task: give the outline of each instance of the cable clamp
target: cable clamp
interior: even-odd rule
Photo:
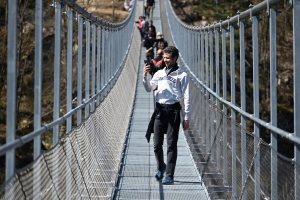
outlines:
[[[230,25],[230,17],[229,16],[227,17],[228,21],[228,27],[227,27],[229,31]]]
[[[249,5],[250,11],[250,21],[252,21],[252,11],[253,5],[251,4]]]
[[[238,15],[238,21],[237,25],[239,26],[240,22],[240,13],[239,9],[237,13]]]

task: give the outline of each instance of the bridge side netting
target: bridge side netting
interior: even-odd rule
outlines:
[[[260,181],[261,198],[268,199],[271,195],[271,178],[272,168],[271,163],[276,161],[271,159],[271,152],[277,154],[278,179],[277,186],[278,199],[295,199],[295,190],[299,190],[295,187],[294,180],[295,176],[294,171],[295,166],[293,162],[273,150],[270,145],[264,142],[249,132],[242,128],[240,124],[233,120],[221,110],[204,94],[200,90],[199,84],[195,81],[190,84],[191,96],[191,104],[193,108],[191,112],[191,129],[185,133],[189,146],[196,164],[203,180],[210,194],[212,199],[240,199],[241,196],[245,196],[248,199],[255,199],[255,182]],[[246,169],[242,168],[243,157],[242,150],[243,146],[241,138],[246,137],[246,148],[243,150],[246,151]],[[232,189],[232,181],[235,180],[236,188]],[[256,158],[260,164],[260,169],[255,163]],[[236,152],[235,157],[233,157],[233,149],[235,146]],[[235,139],[232,138],[233,129],[235,129]],[[259,171],[260,177],[254,176]],[[234,167],[232,163],[237,163]],[[237,161],[233,162],[233,158]],[[219,191],[215,190],[217,187]]]
[[[119,77],[114,86],[102,102],[84,123],[74,129],[60,140],[59,144],[39,157],[35,162],[16,173],[0,190],[0,199],[91,199],[95,198],[100,199],[110,199],[112,193],[117,179],[123,149],[124,141],[126,136],[134,99],[136,85],[140,47],[138,30],[134,29],[133,37],[130,49],[123,69]]]

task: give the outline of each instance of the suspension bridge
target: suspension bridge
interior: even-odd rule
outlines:
[[[187,25],[177,17],[169,0],[160,1],[156,0],[153,21],[157,31],[162,31],[169,44],[177,47],[180,53],[179,64],[184,67],[190,78],[190,88],[192,108],[189,131],[180,130],[178,145],[178,159],[175,171],[174,185],[164,185],[155,179],[156,164],[152,142],[148,143],[145,137],[147,127],[154,108],[154,100],[153,93],[146,93],[142,83],[142,72],[145,56],[145,50],[141,45],[141,38],[135,22],[143,12],[143,1],[136,1],[128,17],[122,22],[112,23],[99,19],[71,0],[53,3],[55,23],[54,55],[53,120],[48,123],[42,122],[43,66],[42,52],[45,47],[42,42],[43,28],[43,1],[36,1],[35,18],[35,32],[34,131],[16,139],[16,132],[17,34],[17,20],[15,16],[18,11],[17,0],[9,0],[8,5],[8,40],[6,144],[0,146],[0,154],[5,157],[5,181],[0,188],[0,199],[245,199],[300,199],[300,123],[300,89],[300,81],[296,79],[300,76],[300,34],[300,2],[296,0],[291,1],[293,34],[293,73],[294,133],[287,132],[277,127],[277,68],[276,27],[277,5],[283,2],[279,0],[267,0],[255,5],[250,5],[249,9],[214,24],[201,27]],[[270,122],[260,118],[259,75],[259,17],[262,13],[268,15],[269,28],[268,33],[270,60]],[[250,90],[245,83],[245,55],[249,53],[245,46],[246,19],[250,20],[252,43],[251,49],[253,78],[253,114],[246,111],[246,90]],[[15,169],[15,150],[32,140],[34,149],[34,162],[21,169]],[[278,138],[287,138],[294,146],[294,158],[290,159],[278,153]],[[64,28],[67,33],[66,52],[66,78],[61,74],[62,47],[61,35]],[[41,150],[41,135],[49,131],[53,136],[53,146],[48,150]],[[267,129],[270,134],[270,144],[266,143],[260,138],[261,128]],[[61,91],[66,90],[66,112],[61,114]],[[253,122],[253,131],[248,131],[246,127],[247,120]],[[61,124],[65,125],[65,134],[61,136]],[[76,103],[72,95],[75,87],[77,92]],[[61,88],[62,77],[66,79],[66,84]],[[237,49],[240,55],[238,61],[235,56]],[[61,23],[65,14],[67,23]],[[236,92],[236,84],[241,88]],[[64,13],[63,7],[68,7]]]

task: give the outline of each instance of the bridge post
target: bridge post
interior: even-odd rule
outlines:
[[[300,25],[300,1],[298,0],[293,0],[293,48],[294,76],[294,132],[295,136],[300,137],[300,122],[299,124],[300,118],[300,83],[299,79],[300,75]],[[294,147],[295,159],[295,199],[299,199],[300,197],[300,190],[298,189],[300,186],[300,178],[299,180],[300,172],[300,145],[295,143]]]
[[[38,130],[42,125],[42,75],[43,69],[42,71],[43,43],[43,0],[36,0],[35,17],[35,55],[34,90],[34,130]],[[35,194],[40,194],[40,189],[41,173],[39,165],[39,162],[37,162],[37,166],[34,170],[34,177],[33,190]],[[41,154],[41,135],[39,135],[34,138],[34,160],[38,159]],[[34,199],[40,199],[39,195],[34,195]]]
[[[68,24],[67,43],[67,98],[66,96],[67,102],[67,112],[71,111],[72,109],[72,81],[73,69],[72,71],[73,65],[73,12],[72,10],[68,10],[66,14],[67,14],[68,20]],[[72,129],[72,117],[68,117],[70,118],[67,118],[66,128],[66,132],[69,133]]]
[[[113,32],[111,27],[111,23],[109,23],[108,36],[109,45],[108,46],[108,65],[107,65],[109,69],[109,76],[108,80],[112,80],[111,79],[113,75],[113,71],[112,73],[113,67],[111,57],[112,52]],[[112,83],[113,82],[109,81],[109,87],[107,93],[108,94],[112,87]]]
[[[35,77],[34,98],[34,130],[41,128],[42,122],[41,123],[42,115],[42,56],[43,52],[42,48],[43,32],[43,1],[41,0],[37,0],[36,2],[35,19]],[[41,136],[36,136],[34,139],[34,159],[38,158],[40,156],[41,152]]]
[[[199,33],[198,30],[194,32],[194,37],[193,35],[194,39],[195,50],[194,65],[194,73],[197,78],[199,78],[198,74],[199,70],[198,65],[199,67],[199,59],[200,45],[199,40],[200,38],[198,36]]]
[[[220,75],[219,60],[220,62],[219,57],[219,53],[220,55],[219,48],[219,40],[220,34],[219,36],[219,31],[218,29],[214,31],[215,33],[215,53],[216,57],[215,55],[216,71],[216,92],[217,96],[220,96]],[[218,109],[220,109],[220,100],[218,99],[216,99],[216,104]]]
[[[213,58],[214,58],[213,55],[213,43],[214,33],[213,31],[209,31],[209,42],[210,40],[209,49],[209,59],[210,59],[209,63],[210,67],[209,74],[210,82],[209,86],[211,87],[209,87],[213,92],[214,90],[214,72],[213,67],[214,69],[213,63],[214,65]],[[212,102],[213,105],[214,103],[214,99],[213,95],[209,95],[211,96],[209,97],[211,102]]]
[[[214,156],[215,149],[214,138],[217,133],[215,132],[214,131],[214,123],[212,123],[214,116],[214,97],[215,96],[211,95],[209,97],[211,103],[209,109],[208,114],[207,116],[209,117],[210,131],[209,135],[210,137],[210,149],[211,147],[210,153],[211,153],[210,157],[213,162],[215,154]],[[214,90],[214,72],[213,67],[214,69],[213,62],[213,43],[214,33],[211,29],[211,31],[209,31],[209,42],[210,40],[209,49],[209,60],[210,58],[209,64],[210,62],[209,76],[210,82],[209,87],[213,92]]]
[[[220,81],[219,56],[219,30],[217,29],[218,30],[214,30],[215,36],[215,52],[216,74],[216,92],[217,96],[220,96]],[[219,143],[221,136],[221,129],[220,131],[221,124],[219,124],[219,129],[218,127],[217,131],[216,142],[217,140],[216,146],[217,157],[216,159],[217,165],[217,169],[219,172],[221,167],[220,164],[221,156],[220,145],[220,141]],[[216,105],[219,110],[220,108],[220,100],[216,98]],[[215,111],[216,119],[217,119],[218,111]],[[222,122],[221,120],[220,123]],[[217,120],[215,121],[217,122]]]
[[[277,67],[276,62],[277,64],[276,47],[276,17],[277,13],[275,9],[271,8],[268,12],[269,12],[269,25],[270,39],[269,37],[270,43],[270,109],[271,125],[277,127]],[[271,166],[271,199],[275,199],[274,200],[278,199],[277,190],[278,190],[277,183],[278,182],[277,177],[277,135],[275,132],[271,132],[271,161],[272,159]]]
[[[72,81],[73,69],[72,71],[73,65],[73,15],[73,11],[69,9],[66,13],[68,20],[68,24],[67,31],[68,29],[67,38],[67,98],[66,96],[67,102],[67,112],[71,111],[72,109]],[[66,180],[66,199],[70,199],[72,196],[71,192],[72,184],[72,176],[71,167],[69,163],[72,158],[72,154],[70,151],[66,151],[66,157],[69,162],[66,162],[66,165],[63,167],[66,167],[66,172],[64,177]],[[72,117],[68,117],[70,118],[67,118],[66,127],[66,133],[67,133],[71,132],[72,128]],[[70,140],[66,140],[66,148],[69,149],[70,147]]]
[[[104,45],[105,39],[105,29],[102,25],[101,30],[101,75],[100,73],[101,79],[100,77],[101,81],[101,89],[103,89],[105,85],[105,65],[104,61],[105,57],[104,54],[105,56],[104,48],[105,50],[105,43]],[[102,101],[104,98],[104,91],[102,90],[100,97],[100,101]]]
[[[92,71],[91,78],[92,78],[91,85],[91,96],[93,96],[97,93],[95,91],[96,81],[96,72],[95,74],[96,66],[96,44],[97,46],[96,39],[96,26],[93,22],[92,27],[92,64],[91,73]],[[95,100],[97,99],[94,99],[91,103],[91,109],[93,113],[95,110]]]
[[[15,141],[16,125],[16,105],[17,87],[15,83],[17,82],[17,27],[18,5],[18,0],[9,0],[8,3],[8,24],[7,45],[7,61],[7,104],[6,109],[7,107],[6,114],[7,112],[6,121],[7,126],[6,131],[6,144],[10,143]],[[6,159],[5,180],[7,181],[13,176],[15,167],[15,149],[6,152]]]
[[[107,48],[107,63],[106,65],[108,70],[107,79],[108,86],[106,91],[106,95],[108,94],[112,86],[110,80],[112,76],[112,71],[111,58],[111,54],[112,38],[112,33],[110,25],[112,24],[108,23],[106,24],[108,25],[107,32],[107,39],[108,43]]]
[[[201,61],[200,74],[201,74],[200,76],[200,80],[204,86],[205,81],[204,80],[204,38],[205,40],[204,36],[205,32],[203,31],[200,32],[200,38],[201,36],[200,40],[201,46],[200,54],[201,52],[201,59],[200,57]],[[204,87],[202,87],[201,90],[204,95]]]
[[[61,22],[62,20],[61,3],[55,2],[53,6],[54,6],[55,10],[55,28],[54,57],[54,89],[53,116],[53,120],[57,120],[60,116],[60,80],[61,72],[60,74],[61,58]],[[59,125],[57,125],[53,127],[53,146],[54,146],[58,143],[59,139]]]
[[[231,109],[231,132],[232,157],[232,197],[237,199],[236,182],[236,134],[236,128],[235,124],[236,118],[236,111],[233,109]],[[230,64],[231,92],[231,103],[232,105],[236,105],[235,94],[236,96],[235,85],[235,55],[234,36],[234,27],[231,23],[230,28]]]
[[[209,53],[209,42],[208,31],[206,31],[205,34],[205,84],[208,89],[209,87],[209,56],[208,51]],[[210,148],[210,137],[211,137],[209,132],[207,131],[205,131],[206,139],[206,153],[208,153]],[[208,121],[208,119],[207,119],[209,115],[209,111],[206,107],[205,112],[206,112],[205,115],[206,116],[205,120]],[[209,93],[206,89],[205,91],[205,95],[208,99],[209,97]],[[208,123],[207,122],[205,126],[207,126]]]
[[[198,49],[197,41],[198,37],[197,39],[197,33],[196,31],[192,31],[192,39],[193,49],[192,60],[193,58],[192,62],[193,61],[192,65],[193,71],[196,77],[197,77],[197,59],[198,51],[197,47]]]
[[[259,17],[257,16],[252,16],[251,20],[252,22],[252,30],[253,60],[253,105],[254,117],[260,118],[259,117],[259,62],[258,64],[259,59],[258,50],[259,52],[258,45],[258,27]],[[260,199],[260,155],[259,150],[255,158],[254,170],[255,172],[255,199]],[[258,148],[259,143],[260,131],[260,126],[256,121],[254,124],[254,135],[256,136],[254,139],[254,149]]]
[[[60,86],[61,80],[60,82],[61,74],[60,70],[61,68],[61,39],[62,13],[61,9],[62,7],[61,3],[57,2],[55,2],[53,6],[54,6],[55,10],[55,31],[54,52],[54,94],[53,101],[54,99],[53,106],[53,121],[57,120],[60,116]],[[58,155],[54,156],[53,156],[52,160],[53,166],[57,166],[53,168],[53,182],[55,182],[55,180],[59,179],[59,177],[58,173],[60,169],[60,167],[58,163],[59,162]],[[59,125],[55,125],[53,128],[53,146],[55,146],[59,141],[60,134]],[[52,197],[54,200],[57,196],[57,195],[56,191],[59,190],[59,186],[54,184],[54,187],[52,187]],[[79,95],[79,91],[78,89],[78,93]]]
[[[242,111],[246,111],[246,96],[245,75],[245,36],[244,32],[245,28],[245,23],[241,21],[238,22],[239,27],[240,45],[240,89],[241,107]],[[247,173],[247,163],[246,140],[246,117],[242,115],[241,118],[241,128],[242,126],[241,135],[241,142],[242,148],[241,146],[242,162],[242,183],[246,183]],[[247,189],[246,186],[242,194],[243,196],[242,200],[243,199],[247,199]]]
[[[208,56],[209,49],[209,45],[208,32],[209,31],[205,32],[205,78],[204,82],[207,88],[209,88],[209,70],[208,72],[209,67],[208,69],[209,63],[209,54]],[[208,91],[205,91],[205,95],[208,97],[209,94]]]
[[[187,28],[186,35],[186,44],[188,45],[185,45],[186,49],[189,48],[190,53],[186,53],[186,54],[185,58],[187,59],[184,59],[187,66],[189,66],[192,71],[192,69],[191,60],[190,60],[192,56],[191,57],[191,52],[193,47],[191,45],[191,32],[190,28]]]
[[[85,101],[87,101],[90,97],[90,63],[90,21],[86,21],[85,26],[86,24],[86,73],[85,90]],[[85,119],[87,119],[89,117],[90,113],[90,108],[89,104],[86,104],[85,109]]]
[[[80,106],[82,103],[82,65],[82,59],[83,53],[82,49],[83,43],[83,21],[84,21],[82,17],[78,17],[78,62],[77,66],[78,70],[77,81],[77,106]],[[82,109],[81,109],[77,111],[77,125],[79,126],[82,122]]]
[[[196,75],[197,77],[201,82],[201,76],[200,78],[201,74],[201,32],[199,28],[196,35],[197,39],[197,43],[198,47],[197,53],[198,51],[197,56],[197,62],[196,73],[197,71]]]
[[[223,181],[224,185],[228,185],[228,171],[227,166],[228,168],[227,143],[227,116],[226,118],[227,112],[227,108],[225,104],[223,104],[223,113],[224,111],[223,120],[223,131],[224,129],[223,136]],[[226,100],[227,100],[227,84],[226,79],[227,81],[226,68],[226,29],[225,27],[221,29],[222,31],[222,77],[223,83],[222,81],[223,87],[223,99]]]
[[[108,54],[108,45],[109,47],[108,40],[108,31],[109,31],[107,27],[105,27],[104,38],[105,38],[103,42],[104,42],[104,50],[103,48],[104,55],[103,60],[104,58],[104,69],[105,75],[104,73],[105,83],[106,87],[103,92],[104,92],[104,97],[108,96],[107,95],[108,88],[109,76],[108,58],[109,55]],[[106,23],[105,23],[106,25],[108,24]]]
[[[204,55],[205,51],[204,53],[205,32],[203,26],[200,32],[200,40],[201,46],[200,55],[201,53],[200,58],[201,62],[200,67],[200,78],[199,78],[202,84],[201,89],[202,96],[203,95],[205,94],[204,87],[204,82],[205,84],[204,77]],[[201,131],[202,137],[202,143],[205,144],[206,142],[206,135],[204,129],[205,128],[202,128],[202,133]],[[201,118],[201,127],[206,127],[204,125],[204,122],[205,118]],[[201,100],[202,101],[203,101],[202,97]]]
[[[101,53],[100,55],[101,51],[101,27],[97,27],[97,68],[96,72],[97,70],[96,76],[97,74],[97,91],[96,93],[98,94],[100,92],[101,88]],[[97,95],[97,103],[96,106],[98,107],[100,104],[100,97],[101,96]]]

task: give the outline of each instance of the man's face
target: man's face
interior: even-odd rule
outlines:
[[[164,61],[167,67],[169,68],[174,66],[177,60],[177,56],[176,55],[173,59],[171,56],[172,55],[168,53],[164,53],[163,56]]]

